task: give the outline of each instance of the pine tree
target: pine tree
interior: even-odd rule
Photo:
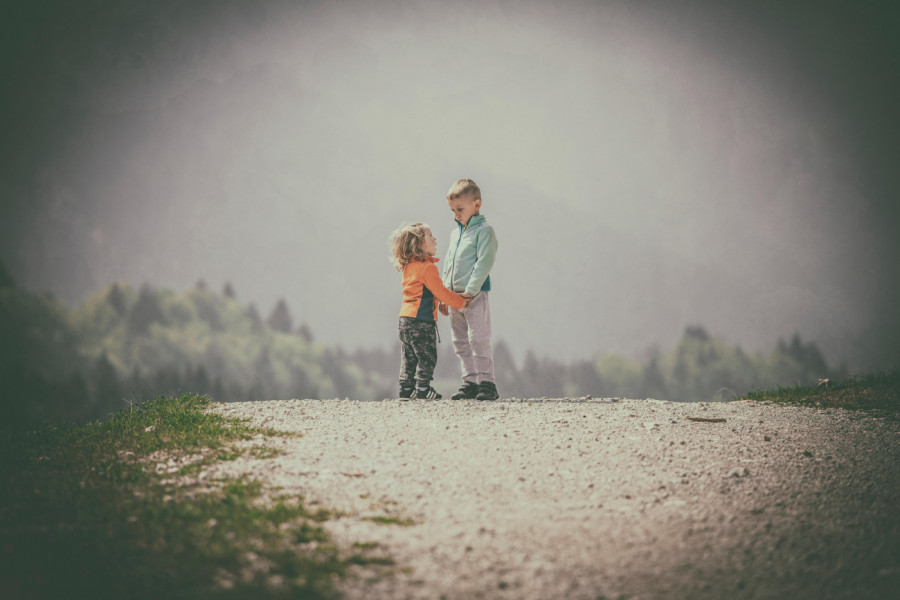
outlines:
[[[254,394],[254,400],[262,400],[274,398],[278,392],[278,385],[274,369],[272,363],[271,352],[268,346],[263,346],[257,358],[254,363],[254,384],[252,389]]]
[[[665,379],[659,366],[659,357],[655,352],[648,362],[644,365],[641,375],[641,386],[640,395],[651,398],[658,399],[665,399],[667,395]]]
[[[158,323],[163,321],[163,315],[157,295],[146,283],[141,289],[137,300],[135,304],[132,308],[129,320],[129,327],[132,332],[138,334],[146,334],[150,327],[154,323]]]
[[[118,407],[121,394],[121,385],[115,367],[104,352],[94,363],[91,375],[92,404],[102,413]]]
[[[312,331],[308,324],[304,322],[299,326],[297,330],[297,334],[301,336],[306,342],[313,342],[314,338]]]
[[[316,386],[311,379],[302,365],[296,365],[291,370],[291,380],[289,394],[292,398],[304,399],[315,398],[318,396],[318,391]]]
[[[577,361],[568,368],[568,378],[571,389],[571,393],[579,395],[590,395],[599,397],[602,396],[603,384],[593,361]]]
[[[225,323],[220,313],[220,305],[222,301],[212,293],[200,290],[192,293],[191,296],[198,315],[203,321],[207,322],[213,331],[223,331],[225,328]]]
[[[273,330],[285,333],[290,333],[293,328],[293,319],[285,299],[280,298],[266,322]]]
[[[505,397],[520,395],[521,390],[518,389],[519,374],[512,354],[507,344],[503,340],[499,340],[494,346],[493,353],[494,370],[498,391]],[[460,371],[460,362],[454,351],[451,351],[448,363],[452,366],[454,377],[459,377]],[[452,349],[452,343],[447,345]]]
[[[347,371],[345,365],[345,358],[342,350],[339,348],[335,351],[328,349],[324,352],[321,360],[321,364],[323,372],[334,384],[335,392],[338,397],[348,397],[354,394],[356,386],[353,378]]]
[[[250,303],[245,313],[245,314],[251,323],[251,330],[255,332],[259,331],[263,327],[263,322],[258,310],[254,303]]]
[[[128,301],[125,294],[117,283],[114,283],[110,288],[107,294],[106,299],[109,304],[120,316],[124,316],[128,308]]]

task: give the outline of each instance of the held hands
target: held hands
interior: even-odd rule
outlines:
[[[449,306],[444,303],[439,301],[438,306],[438,310],[442,315],[447,316],[449,315]],[[465,301],[464,309],[466,308],[474,297],[472,294],[464,293],[459,294]]]

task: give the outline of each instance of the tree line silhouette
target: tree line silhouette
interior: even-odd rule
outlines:
[[[253,303],[241,304],[232,285],[226,282],[220,294],[211,290],[202,282],[185,292],[116,283],[70,310],[50,294],[29,292],[16,286],[0,263],[0,384],[3,390],[2,411],[4,428],[17,429],[42,421],[67,421],[102,418],[111,411],[155,397],[189,392],[208,394],[218,401],[346,397],[369,401],[395,396],[400,343],[391,348],[357,349],[351,353],[316,342],[310,324],[296,322],[285,300],[279,300],[264,320]],[[828,366],[816,346],[794,335],[789,342],[780,341],[770,354],[746,353],[710,336],[701,326],[688,327],[677,345],[666,355],[654,349],[643,362],[612,354],[568,363],[527,352],[520,369],[504,341],[495,342],[494,355],[498,387],[504,397],[528,398],[574,396],[654,398],[676,400],[725,400],[755,389],[814,382],[819,378],[840,376]],[[454,389],[459,380],[458,363],[448,340],[440,346],[436,380]]]

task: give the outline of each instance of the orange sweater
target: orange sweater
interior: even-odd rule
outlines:
[[[411,261],[404,269],[402,278],[403,294],[403,302],[401,307],[400,316],[410,317],[428,321],[437,321],[437,306],[439,300],[459,310],[465,306],[465,299],[446,288],[443,284],[436,266],[437,258],[429,257],[427,261]]]

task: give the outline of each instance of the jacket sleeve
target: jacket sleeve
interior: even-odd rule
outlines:
[[[438,300],[454,308],[459,309],[463,308],[466,303],[464,298],[448,289],[444,286],[436,266],[433,263],[426,266],[422,275],[424,285],[431,291]]]
[[[476,242],[476,254],[477,258],[471,275],[465,289],[466,293],[473,295],[477,294],[486,280],[495,261],[498,244],[493,228],[489,226],[483,228],[479,233]]]

